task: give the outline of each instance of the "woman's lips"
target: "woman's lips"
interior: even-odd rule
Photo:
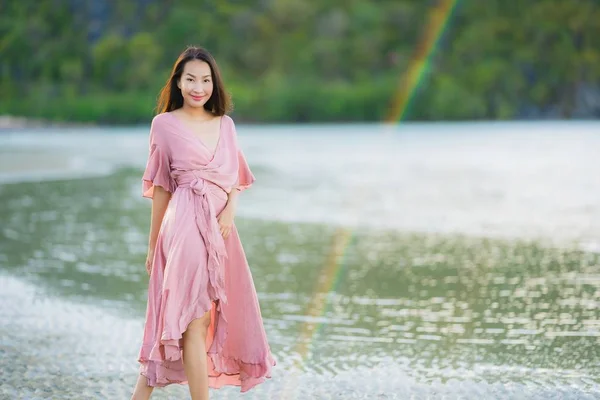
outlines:
[[[204,96],[192,96],[194,95],[191,96],[193,100],[198,101],[202,100]]]

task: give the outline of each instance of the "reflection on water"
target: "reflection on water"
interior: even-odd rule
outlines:
[[[469,382],[467,393],[485,392],[483,384],[514,383],[568,390],[598,390],[600,383],[600,313],[600,255],[579,250],[549,248],[535,242],[500,240],[449,235],[421,234],[417,235],[363,228],[352,231],[335,264],[329,265],[332,245],[340,231],[330,226],[239,219],[237,223],[252,269],[270,342],[285,384],[307,376],[341,376],[366,369],[379,378],[392,368],[396,376],[431,384],[456,380]],[[25,277],[43,286],[52,293],[109,310],[128,320],[141,320],[145,309],[147,278],[143,265],[147,241],[149,201],[139,198],[139,170],[122,170],[116,175],[88,180],[14,184],[0,186],[1,221],[0,264],[5,272]],[[129,331],[131,348],[137,346],[139,324],[133,324]],[[136,365],[121,354],[120,362]],[[363,376],[367,388],[370,380]]]

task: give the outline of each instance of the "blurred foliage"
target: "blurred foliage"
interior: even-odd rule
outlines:
[[[303,0],[219,1],[177,0],[99,0],[84,2],[73,0],[5,0],[0,3],[0,113],[64,120],[121,123],[145,122],[152,116],[156,95],[164,83],[178,54],[189,44],[205,46],[216,56],[234,100],[236,116],[246,121],[378,121],[388,116],[392,97],[406,71],[415,47],[429,28],[428,17],[440,0],[331,0],[327,2],[310,2]],[[522,2],[459,0],[405,116],[414,120],[469,119],[506,119],[545,115],[561,117],[577,117],[578,97],[582,89],[592,88],[600,105],[600,0],[542,0]],[[599,114],[598,107],[582,114],[590,118]]]

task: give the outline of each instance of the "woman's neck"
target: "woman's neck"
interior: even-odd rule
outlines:
[[[208,111],[203,107],[192,107],[184,105],[180,111],[188,118],[194,120],[200,121],[213,119],[214,115]]]

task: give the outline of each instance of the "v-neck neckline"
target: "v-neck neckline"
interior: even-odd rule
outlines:
[[[223,134],[222,130],[223,120],[223,116],[220,116],[219,127],[219,137],[216,144],[214,151],[211,151],[206,145],[202,139],[197,135],[181,120],[177,116],[173,114],[173,110],[167,114],[171,114],[172,118],[176,120],[179,125],[181,125],[184,130],[188,131],[190,135],[194,137],[201,145],[203,147],[211,154],[211,161],[215,156],[219,149],[221,141]]]

